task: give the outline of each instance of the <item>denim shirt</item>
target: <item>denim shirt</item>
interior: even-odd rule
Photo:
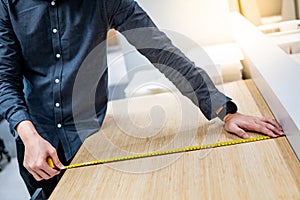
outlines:
[[[105,116],[107,105],[107,78],[106,47],[107,32],[110,28],[114,28],[120,32],[168,78],[175,84],[180,91],[194,102],[208,119],[216,118],[215,111],[230,99],[217,90],[206,73],[183,55],[171,42],[164,33],[160,32],[148,16],[134,0],[95,0],[91,1],[83,0],[0,0],[0,113],[10,124],[13,130],[22,120],[29,120],[33,122],[39,134],[47,140],[55,147],[61,142],[67,159],[69,159],[75,154],[85,138],[100,129]],[[186,80],[182,82],[182,76]]]

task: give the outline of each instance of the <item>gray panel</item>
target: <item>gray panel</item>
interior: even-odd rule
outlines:
[[[233,14],[233,26],[235,39],[239,43],[243,50],[250,68],[250,72],[252,77],[274,115],[283,127],[289,141],[298,158],[300,158],[300,108],[299,104],[300,100],[300,91],[298,88],[300,84],[300,65],[294,61],[284,52],[277,46],[270,41],[266,36],[256,29],[256,27],[250,23],[241,16],[237,14]]]

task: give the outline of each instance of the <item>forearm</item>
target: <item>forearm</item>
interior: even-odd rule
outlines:
[[[174,46],[169,38],[159,30],[148,16],[136,3],[132,3],[132,6],[128,6],[129,4],[120,7],[120,11],[115,14],[116,18],[112,18],[112,24],[115,24],[115,28],[121,32],[131,44],[135,46],[137,50],[149,59],[151,63],[155,65],[180,91],[184,95],[188,97],[193,103],[199,107],[208,120],[216,117],[216,110],[226,103],[230,99],[220,92],[217,89],[206,72],[202,69],[198,67],[183,54],[178,48]]]
[[[32,142],[34,138],[40,137],[35,128],[32,122],[27,120],[25,120],[21,122],[16,126],[16,130],[19,136],[25,145],[29,143],[30,142]]]
[[[231,99],[220,93],[206,72],[201,68],[195,66],[193,62],[188,59],[180,50],[175,47],[163,33],[159,33],[158,30],[154,30],[161,38],[160,42],[164,42],[164,46],[163,49],[140,49],[140,52],[144,54],[171,82],[179,89],[181,93],[189,98],[195,105],[199,107],[205,116],[209,119],[216,117],[216,110]],[[159,37],[157,35],[156,39]]]

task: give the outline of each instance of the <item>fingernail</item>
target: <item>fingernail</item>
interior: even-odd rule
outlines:
[[[244,133],[242,137],[245,139],[248,139],[249,137],[249,136],[246,132],[245,135]]]
[[[282,130],[280,133],[280,135],[284,135],[285,134]]]
[[[56,165],[59,169],[64,169],[64,165],[60,164]]]

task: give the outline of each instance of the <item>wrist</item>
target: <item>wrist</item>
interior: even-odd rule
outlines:
[[[230,113],[226,114],[226,115],[223,120],[225,124],[226,122],[227,124],[227,120],[228,122],[231,118],[232,120],[232,116],[233,117],[238,114],[236,113],[238,112],[231,114],[233,113]]]
[[[30,142],[28,141],[32,141],[32,139],[38,136],[39,136],[32,122],[28,120],[23,120],[25,121],[21,121],[16,127],[16,130],[17,132],[24,144]]]
[[[226,102],[223,106],[221,106],[218,110],[217,108],[216,115],[223,121],[225,121],[225,117],[226,119],[230,114],[234,114],[236,113],[238,109],[235,103],[231,101]]]

